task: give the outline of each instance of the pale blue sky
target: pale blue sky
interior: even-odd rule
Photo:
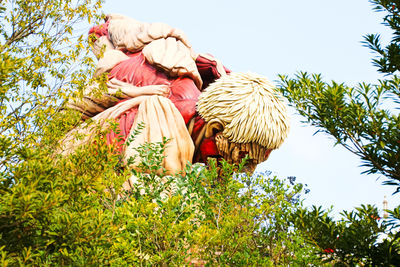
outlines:
[[[371,52],[362,46],[362,35],[380,32],[387,41],[390,37],[389,33],[381,23],[381,14],[372,11],[372,5],[366,0],[339,0],[335,1],[313,0],[296,1],[298,0],[280,1],[251,0],[247,1],[224,0],[182,1],[178,0],[162,1],[134,1],[108,0],[103,7],[104,13],[120,13],[145,22],[164,22],[185,32],[195,51],[211,53],[233,71],[252,71],[266,76],[271,80],[276,80],[278,74],[292,75],[298,71],[322,73],[327,81],[333,80],[353,85],[363,81],[373,83],[381,77],[371,63]],[[323,134],[313,135],[315,129],[300,123],[301,117],[293,114],[291,132],[287,140],[279,150],[272,152],[269,160],[261,165],[281,177],[296,176],[298,180],[307,184],[311,191],[306,200],[307,205],[315,204],[327,207],[334,205],[335,212],[362,204],[375,204],[381,209],[384,194],[388,196],[390,207],[400,204],[399,196],[390,196],[395,188],[381,185],[382,179],[377,181],[379,176],[361,175],[360,160],[342,147],[333,147],[334,142]]]

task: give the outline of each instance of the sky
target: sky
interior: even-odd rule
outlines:
[[[372,55],[369,49],[362,46],[363,35],[371,33],[380,33],[384,41],[390,40],[390,32],[381,23],[382,14],[374,12],[370,3],[366,0],[338,0],[334,1],[312,0],[299,1],[295,0],[281,1],[251,0],[246,1],[230,0],[219,0],[185,1],[181,0],[157,1],[134,1],[110,0],[103,5],[104,14],[119,13],[144,22],[164,22],[185,32],[194,50],[199,53],[209,53],[222,61],[225,66],[236,72],[254,72],[265,76],[275,82],[278,78],[278,74],[293,76],[299,71],[306,71],[310,73],[321,73],[326,82],[332,80],[352,86],[360,82],[375,83],[382,77],[371,64]],[[396,188],[382,185],[384,177],[377,175],[362,175],[361,160],[340,146],[334,146],[334,141],[327,135],[319,133],[314,135],[317,129],[301,122],[303,118],[291,108],[291,132],[281,148],[272,152],[270,158],[259,166],[257,170],[268,170],[279,177],[296,176],[298,182],[306,184],[311,191],[306,197],[305,206],[315,205],[327,208],[333,206],[333,215],[337,216],[341,210],[349,210],[362,204],[374,204],[381,209],[384,196],[386,195],[391,209],[400,204],[400,199],[398,195],[391,196]]]

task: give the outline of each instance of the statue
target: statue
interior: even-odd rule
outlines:
[[[107,120],[118,121],[119,131],[107,134],[107,142],[117,147],[126,160],[136,154],[134,147],[145,142],[160,142],[164,136],[170,139],[165,152],[164,166],[171,174],[183,169],[187,162],[207,162],[208,157],[225,158],[228,162],[239,163],[247,154],[249,158],[248,165],[249,170],[253,170],[257,164],[266,160],[272,150],[278,148],[286,138],[289,128],[287,111],[280,95],[266,78],[252,73],[233,73],[222,65],[220,61],[207,54],[198,54],[194,52],[183,32],[162,23],[143,23],[121,15],[114,14],[107,16],[104,24],[93,27],[90,31],[93,41],[93,51],[99,60],[95,75],[108,75],[107,92],[100,97],[90,94],[98,85],[89,86],[82,101],[69,101],[68,107],[81,111],[83,119],[91,118],[104,128],[109,127]],[[69,133],[64,144],[64,153],[69,153],[82,144],[90,141],[94,129],[81,126]],[[145,128],[139,136],[127,146],[126,141],[139,122],[144,122]],[[75,132],[84,133],[86,137],[78,141],[73,138]]]

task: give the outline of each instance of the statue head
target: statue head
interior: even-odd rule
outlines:
[[[247,155],[249,157],[248,166],[248,170],[254,170],[257,164],[266,160],[273,149],[278,149],[287,136],[289,129],[289,116],[281,94],[275,90],[273,85],[269,80],[262,76],[250,73],[233,73],[222,77],[207,87],[200,97],[197,105],[197,109],[199,113],[207,123],[206,134],[206,138],[214,135],[219,154],[229,162],[238,163]]]

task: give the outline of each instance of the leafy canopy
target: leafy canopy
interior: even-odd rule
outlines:
[[[39,142],[42,138],[45,127],[53,116],[58,113],[60,105],[72,91],[82,90],[88,81],[87,77],[92,77],[88,74],[93,68],[93,61],[88,53],[87,32],[85,25],[99,19],[102,0],[48,0],[44,1],[34,0],[6,0],[0,2],[0,137],[0,170],[6,170],[10,168],[10,164],[18,162],[22,147],[35,145],[40,146]]]
[[[343,83],[333,82],[324,82],[320,74],[308,74],[302,71],[293,78],[283,75],[279,75],[280,81],[279,88],[289,101],[305,119],[305,121],[318,128],[318,131],[326,133],[334,138],[336,142],[361,158],[366,174],[377,173],[387,177],[385,184],[394,185],[400,190],[400,118],[398,110],[400,106],[400,79],[395,73],[400,65],[400,33],[399,29],[400,16],[398,12],[400,3],[396,1],[370,1],[376,5],[376,10],[387,12],[384,21],[393,31],[393,41],[383,49],[379,39],[379,35],[365,35],[365,44],[378,54],[378,58],[373,61],[380,71],[390,74],[388,78],[380,81],[374,85],[361,83],[354,87],[347,86]]]
[[[384,24],[393,29],[393,39],[385,48],[381,43],[379,34],[372,34],[364,36],[364,45],[370,48],[377,55],[373,62],[380,72],[387,74],[386,79],[378,81],[375,85],[361,83],[354,87],[347,86],[343,83],[334,82],[328,83],[323,80],[320,74],[308,74],[300,71],[293,79],[281,74],[279,88],[289,101],[305,119],[305,121],[318,128],[318,132],[323,132],[334,138],[336,142],[361,158],[366,174],[379,173],[388,179],[383,183],[397,187],[396,193],[400,191],[400,118],[399,114],[400,102],[400,78],[396,75],[400,68],[400,1],[374,0],[375,10],[385,13]],[[379,217],[377,208],[369,205],[363,205],[350,212],[343,212],[340,220],[334,220],[327,211],[315,206],[310,210],[301,208],[294,213],[292,218],[296,227],[308,243],[316,247],[321,260],[334,266],[397,266],[400,259],[400,236],[399,232],[400,206],[391,211],[387,211],[390,215],[389,219],[383,219]]]

